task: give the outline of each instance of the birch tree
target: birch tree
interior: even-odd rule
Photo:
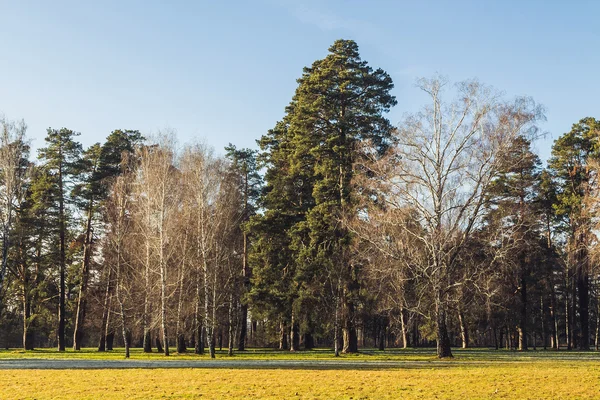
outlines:
[[[177,248],[176,243],[176,215],[179,204],[179,174],[175,167],[176,157],[174,139],[172,135],[164,135],[158,138],[158,145],[143,147],[140,151],[138,173],[142,190],[140,198],[145,202],[145,213],[141,222],[144,226],[144,232],[146,244],[146,291],[150,291],[150,275],[151,263],[155,263],[159,279],[160,295],[160,326],[165,357],[169,355],[169,345],[167,303],[169,295],[168,279],[174,254]],[[149,333],[148,310],[144,311],[145,325],[145,341]],[[146,298],[144,306],[148,306]]]
[[[491,183],[503,165],[507,151],[518,136],[531,134],[535,127],[535,123],[541,116],[541,109],[529,98],[518,98],[513,101],[504,101],[498,93],[476,81],[463,82],[455,86],[457,100],[447,103],[443,96],[448,84],[443,78],[421,79],[417,85],[430,97],[431,103],[418,113],[407,116],[396,132],[396,145],[386,158],[376,163],[381,167],[377,172],[385,184],[385,201],[388,207],[411,210],[418,224],[403,224],[402,229],[420,243],[424,254],[408,266],[415,278],[432,295],[428,316],[435,322],[438,357],[452,357],[447,320],[452,291],[467,282],[457,279],[458,258],[476,227],[481,223],[484,203]]]
[[[12,122],[0,117],[0,221],[2,233],[2,257],[0,267],[0,313],[2,312],[3,294],[8,262],[9,250],[11,246],[11,232],[13,228],[15,209],[19,206],[18,202],[25,195],[25,183],[26,165],[29,152],[29,148],[25,136],[27,128],[24,121]]]

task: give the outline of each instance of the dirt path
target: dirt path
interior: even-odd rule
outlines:
[[[234,360],[179,360],[167,361],[157,360],[153,361],[131,360],[88,360],[66,359],[0,359],[0,369],[132,369],[139,368],[146,369],[169,368],[245,369],[369,369],[420,368],[445,367],[472,364],[485,364],[485,362],[421,361],[341,361],[295,360],[246,360],[242,361]]]

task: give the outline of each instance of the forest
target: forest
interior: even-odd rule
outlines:
[[[2,242],[0,273],[0,347],[26,349],[96,347],[101,352],[123,347],[125,358],[134,346],[146,352],[210,354],[223,347],[231,354],[253,347],[268,347],[291,352],[326,347],[334,354],[360,352],[362,348],[436,347],[438,358],[452,357],[452,348],[589,350],[600,347],[600,301],[598,225],[600,221],[600,120],[585,116],[555,140],[550,158],[544,166],[533,146],[544,133],[539,125],[545,120],[544,107],[528,97],[511,97],[476,80],[455,83],[442,76],[420,79],[417,84],[428,100],[417,113],[409,113],[396,125],[385,116],[397,103],[390,74],[361,60],[357,43],[351,40],[336,40],[325,57],[304,68],[283,117],[267,132],[247,132],[258,137],[257,148],[212,149],[201,141],[181,144],[170,129],[153,134],[120,128],[109,133],[105,141],[83,149],[77,131],[62,127],[49,128],[41,148],[32,154],[25,121],[3,117],[0,121],[0,226]]]

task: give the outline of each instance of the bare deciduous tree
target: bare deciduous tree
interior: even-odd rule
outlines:
[[[409,209],[417,223],[405,223],[399,227],[420,244],[423,254],[413,259],[407,266],[431,301],[426,315],[435,322],[438,357],[452,357],[447,327],[447,318],[452,290],[465,283],[456,272],[460,253],[483,216],[483,207],[489,186],[502,166],[505,155],[515,138],[528,132],[541,115],[541,110],[529,98],[519,98],[512,102],[504,101],[498,93],[474,80],[456,85],[457,101],[446,103],[442,96],[447,83],[444,79],[421,79],[418,86],[431,98],[431,104],[418,113],[408,116],[396,132],[397,144],[383,160],[374,160],[375,175],[380,177],[387,209]]]
[[[25,135],[27,127],[23,121],[13,122],[0,117],[0,219],[2,239],[2,257],[0,267],[0,311],[2,307],[3,286],[6,275],[9,249],[11,245],[10,240],[10,233],[13,226],[14,214],[18,199],[23,197],[25,185],[25,176],[26,170],[22,164],[24,159],[28,157],[28,145],[25,141]]]

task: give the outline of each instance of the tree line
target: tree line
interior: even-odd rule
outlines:
[[[600,121],[584,117],[553,143],[552,156],[544,168],[531,145],[541,134],[538,125],[545,118],[543,108],[528,97],[511,98],[475,80],[452,84],[442,76],[417,81],[429,101],[419,112],[408,114],[395,126],[385,116],[396,103],[391,76],[361,59],[356,42],[338,39],[325,57],[305,68],[283,118],[257,141],[259,150],[226,147],[222,156],[204,144],[179,145],[172,131],[146,138],[137,130],[114,130],[105,141],[83,149],[74,130],[50,128],[35,161],[31,157],[25,122],[0,120],[0,221],[3,253],[0,268],[0,331],[6,346],[74,348],[97,346],[99,351],[136,347],[169,355],[171,351],[215,354],[216,348],[227,347],[229,354],[256,345],[295,351],[327,346],[336,354],[358,352],[360,347],[399,347],[436,345],[438,357],[452,357],[451,346],[484,346],[524,350],[540,347],[589,350],[600,345],[600,309],[597,261],[599,137]]]

